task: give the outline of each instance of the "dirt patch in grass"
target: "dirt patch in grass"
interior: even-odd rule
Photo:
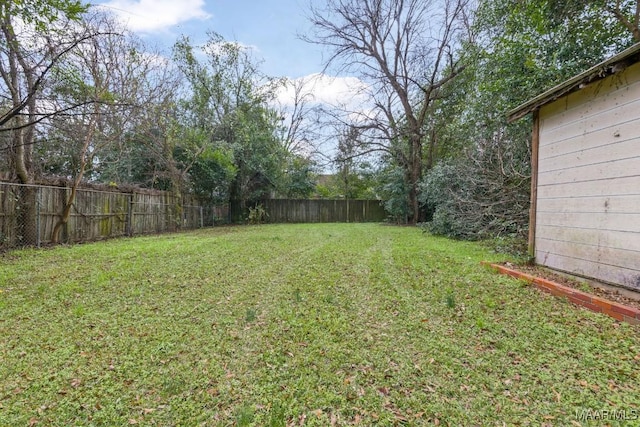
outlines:
[[[505,262],[500,265],[525,273],[552,281],[565,286],[569,287],[612,301],[631,307],[640,309],[640,293],[637,293],[637,297],[633,298],[623,294],[612,285],[606,285],[593,281],[587,281],[574,276],[553,271],[541,266],[521,264],[514,264],[509,262]],[[633,291],[624,290],[628,293]]]

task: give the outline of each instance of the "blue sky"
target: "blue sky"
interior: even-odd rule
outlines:
[[[93,0],[93,4],[103,5],[114,13],[133,30],[149,43],[168,51],[178,36],[182,34],[188,35],[196,43],[206,41],[206,31],[212,30],[221,34],[225,39],[253,47],[256,58],[263,59],[262,70],[269,76],[285,76],[294,79],[320,72],[322,68],[322,56],[319,47],[300,40],[297,35],[309,32],[309,24],[305,16],[307,12],[307,0]]]

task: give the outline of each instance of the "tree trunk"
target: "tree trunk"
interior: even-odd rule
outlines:
[[[419,190],[418,189],[419,184],[422,177],[422,139],[420,134],[416,132],[410,136],[410,142],[411,146],[409,164],[409,176],[410,178],[409,183],[410,187],[409,192],[409,209],[410,209],[409,224],[415,224],[421,221],[420,208],[418,197]]]
[[[38,241],[37,214],[37,188],[30,186],[21,187],[20,193],[19,210],[17,215],[19,235],[21,236],[21,245],[26,246],[35,246]]]
[[[88,125],[87,133],[85,136],[82,149],[80,153],[80,164],[79,169],[72,185],[71,192],[65,203],[63,210],[52,232],[51,242],[55,244],[59,242],[59,234],[63,226],[67,224],[70,217],[71,209],[74,203],[78,188],[81,182],[89,160],[87,157],[89,151],[90,143],[94,136],[97,117],[98,113],[98,104],[94,104],[94,115],[92,115]]]
[[[59,219],[56,223],[52,232],[51,241],[54,245],[55,244],[59,243],[59,238],[60,232],[63,226],[67,224],[70,217],[71,209],[75,201],[77,190],[77,185],[75,181],[71,189],[71,192],[65,203],[62,213],[60,215]]]
[[[241,189],[242,184],[241,182],[241,178],[238,173],[231,184],[229,193],[230,201],[230,213],[231,221],[235,223],[243,222],[246,218],[246,200]]]
[[[174,212],[176,217],[173,226],[175,229],[171,231],[181,230],[183,224],[183,215],[184,211],[182,195],[181,187],[180,183],[173,181],[172,188],[173,206]]]
[[[20,183],[28,186],[21,189],[20,210],[18,214],[18,227],[21,238],[22,245],[27,246],[35,246],[38,241],[36,194],[36,188],[30,186],[33,182],[33,175],[31,158],[32,148],[32,133],[23,128],[12,131],[12,142],[14,149],[12,162],[15,168],[15,173]],[[12,122],[17,129],[26,123],[23,118],[19,116],[13,119]]]

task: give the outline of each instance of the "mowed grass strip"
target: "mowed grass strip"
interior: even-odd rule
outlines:
[[[640,329],[573,306],[478,265],[481,260],[497,261],[504,258],[475,243],[456,242],[423,234],[417,228],[362,224],[322,224],[216,228],[191,233],[118,240],[38,251],[29,250],[5,254],[0,260],[0,426],[111,426],[116,425],[201,426],[369,425],[534,426],[602,425],[602,421],[585,421],[581,417],[603,409],[630,417],[640,409]],[[629,425],[623,420],[607,420],[608,425]]]

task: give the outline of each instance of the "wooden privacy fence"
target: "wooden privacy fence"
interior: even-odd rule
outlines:
[[[268,215],[266,221],[272,223],[310,223],[333,222],[382,222],[387,218],[387,214],[382,206],[380,200],[352,200],[338,199],[334,200],[314,199],[268,199],[260,202]]]
[[[86,189],[78,189],[68,222],[62,229],[59,241],[67,243],[90,241],[114,237],[175,231],[182,229],[191,229],[214,225],[214,218],[227,217],[227,212],[221,207],[204,206],[196,199],[188,196],[181,199],[170,193],[157,191],[141,192],[123,192]],[[51,243],[53,230],[60,217],[71,190],[67,187],[41,186],[34,186],[0,182],[0,250],[25,246],[39,246],[43,244]]]

